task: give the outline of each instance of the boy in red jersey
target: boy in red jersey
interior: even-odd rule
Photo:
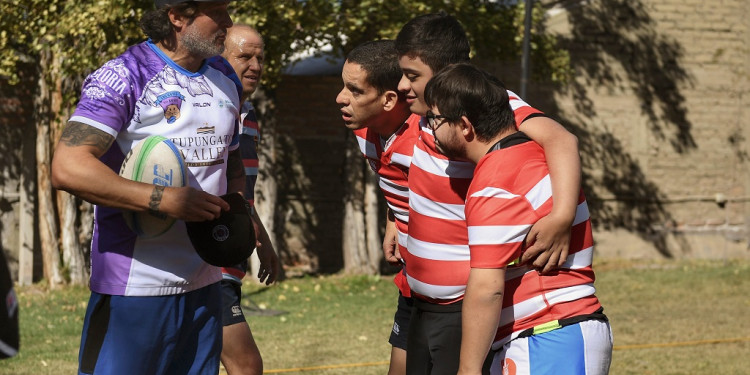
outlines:
[[[517,264],[523,252],[525,238],[532,226],[552,210],[552,187],[543,149],[525,134],[517,130],[507,91],[498,79],[469,64],[455,64],[444,69],[429,81],[425,88],[426,117],[438,150],[446,155],[476,164],[473,179],[468,189],[465,210],[469,241],[471,269],[463,304],[462,333],[459,375],[488,373],[485,364],[490,347],[495,351],[489,373],[598,375],[608,373],[612,349],[611,329],[595,293],[592,263],[593,243],[589,214],[583,193],[579,194],[576,216],[572,225],[572,234],[568,259],[556,272],[544,276],[525,264]]]
[[[342,118],[347,128],[353,130],[363,155],[368,161],[371,168],[379,177],[381,189],[388,205],[388,214],[383,249],[386,261],[394,265],[401,265],[401,253],[405,252],[408,218],[408,192],[407,177],[414,145],[419,133],[419,116],[411,114],[403,96],[398,93],[397,87],[401,74],[393,41],[381,40],[361,44],[349,53],[342,71],[343,88],[336,99],[341,108]],[[412,303],[408,286],[403,272],[399,272],[393,280],[399,288],[398,308],[395,315],[393,328],[389,341],[392,346],[389,375],[405,374],[406,358],[406,338]]]
[[[470,269],[468,239],[463,207],[467,190],[473,175],[474,164],[466,161],[448,158],[437,152],[432,132],[422,120],[420,138],[416,143],[408,180],[410,217],[407,247],[408,251],[402,255],[405,259],[407,278],[415,300],[408,338],[408,350],[407,373],[412,374],[455,374],[458,368],[461,331],[461,305]],[[555,205],[550,213],[535,223],[528,236],[529,247],[524,254],[522,261],[530,261],[545,272],[565,262],[570,240],[570,227],[574,217],[580,185],[580,163],[576,138],[557,123],[509,92],[517,126],[542,146],[549,162],[554,189]],[[423,94],[425,86],[432,76],[448,65],[468,61],[470,48],[464,29],[456,19],[444,13],[419,16],[409,21],[398,34],[396,44],[403,76],[399,85],[413,113],[424,116],[428,108],[424,102]]]

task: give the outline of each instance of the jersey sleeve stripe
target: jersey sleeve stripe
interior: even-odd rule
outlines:
[[[534,210],[536,210],[549,200],[552,196],[552,189],[551,182],[549,174],[547,174],[526,194],[526,198],[531,204]]]
[[[575,226],[589,220],[590,216],[586,200],[577,206],[576,212],[573,224],[571,225]]]
[[[400,185],[389,180],[385,178],[381,177],[379,183],[379,187],[385,192],[405,198],[405,203],[408,199],[409,195],[409,191],[408,187]]]
[[[389,207],[393,213],[396,218],[397,219],[403,222],[408,223],[409,221],[409,214],[408,210],[403,210],[398,207],[393,206],[389,202]]]
[[[408,234],[399,227],[398,222],[397,225],[397,230],[398,244],[403,248],[407,248],[408,236]]]
[[[515,198],[520,196],[515,194],[514,194],[506,190],[501,188],[491,187],[487,187],[472,194],[471,193],[471,197],[486,197],[504,199],[510,199]]]
[[[515,243],[522,242],[526,236],[532,225],[530,224],[524,224],[520,225],[498,225],[468,226],[469,245],[497,245],[509,243]]]
[[[402,166],[408,169],[411,166],[412,156],[394,152],[391,157],[391,162],[398,165]]]
[[[379,159],[377,153],[376,148],[374,144],[359,136],[356,136],[358,144],[359,144],[360,150],[366,157],[377,160]]]
[[[439,158],[428,153],[420,148],[415,146],[414,153],[412,160],[412,164],[417,167],[430,174],[442,177],[450,177],[452,179],[456,178],[471,179],[473,176],[473,172],[474,168],[472,163],[460,161],[450,161],[446,159]]]

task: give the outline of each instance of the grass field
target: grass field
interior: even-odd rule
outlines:
[[[750,374],[750,260],[736,261],[678,261],[651,263],[595,262],[597,273],[597,292],[613,325],[615,344],[611,374]],[[266,373],[305,374],[384,374],[390,348],[387,343],[396,299],[396,290],[389,277],[353,276],[326,276],[291,279],[270,287],[262,287],[247,282],[248,318],[264,358]],[[21,313],[21,350],[18,356],[0,363],[0,374],[26,375],[53,374],[71,374],[76,372],[79,337],[88,294],[85,288],[71,288],[50,292],[39,286],[18,288]],[[271,315],[275,311],[284,311],[282,315]],[[266,309],[257,311],[252,304]]]

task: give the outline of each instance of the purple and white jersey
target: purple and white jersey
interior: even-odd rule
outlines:
[[[170,60],[156,45],[148,41],[131,47],[123,54],[105,64],[85,80],[80,101],[70,120],[90,125],[115,137],[115,142],[100,159],[117,174],[125,156],[137,142],[156,133],[171,139],[180,150],[187,164],[189,186],[217,195],[225,194],[227,188],[226,169],[228,152],[238,148],[239,115],[241,87],[230,65],[221,57],[206,60],[198,72],[189,72]],[[219,281],[222,277],[219,268],[206,264],[195,252],[189,240],[184,222],[178,220],[169,231],[155,238],[148,239],[140,238],[127,227],[119,209],[96,206],[91,255],[91,290],[104,294],[138,296],[172,295],[188,292]]]

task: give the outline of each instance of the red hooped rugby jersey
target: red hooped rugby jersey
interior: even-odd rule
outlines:
[[[450,160],[436,150],[433,133],[423,120],[420,124],[420,139],[416,142],[408,179],[409,193],[409,219],[407,253],[402,253],[405,259],[408,282],[414,296],[435,303],[446,304],[461,300],[464,294],[470,268],[468,239],[464,211],[466,194],[474,172],[474,164],[467,161]],[[512,92],[508,91],[517,126],[530,116],[541,112],[531,107]]]
[[[366,127],[354,131],[362,154],[367,160],[371,168],[379,177],[379,184],[388,205],[395,217],[395,222],[398,233],[398,241],[399,251],[402,255],[406,253],[406,248],[409,218],[409,189],[407,180],[415,144],[419,137],[419,124],[420,116],[412,114],[407,120],[389,139],[384,141],[380,135]],[[402,271],[395,276],[394,282],[404,296],[410,296],[409,286]]]
[[[533,224],[552,210],[552,190],[548,168],[542,148],[531,140],[524,143],[494,151],[483,157],[476,166],[473,180],[469,188],[465,209],[468,231],[472,268],[502,268],[520,256],[522,251],[522,242]],[[572,228],[570,250],[567,261],[557,272],[544,276],[525,265],[509,266],[506,272],[503,307],[494,345],[495,349],[508,341],[523,330],[556,320],[593,313],[602,306],[595,296],[594,281],[595,277],[592,267],[593,241],[589,213],[585,197],[581,192]]]

